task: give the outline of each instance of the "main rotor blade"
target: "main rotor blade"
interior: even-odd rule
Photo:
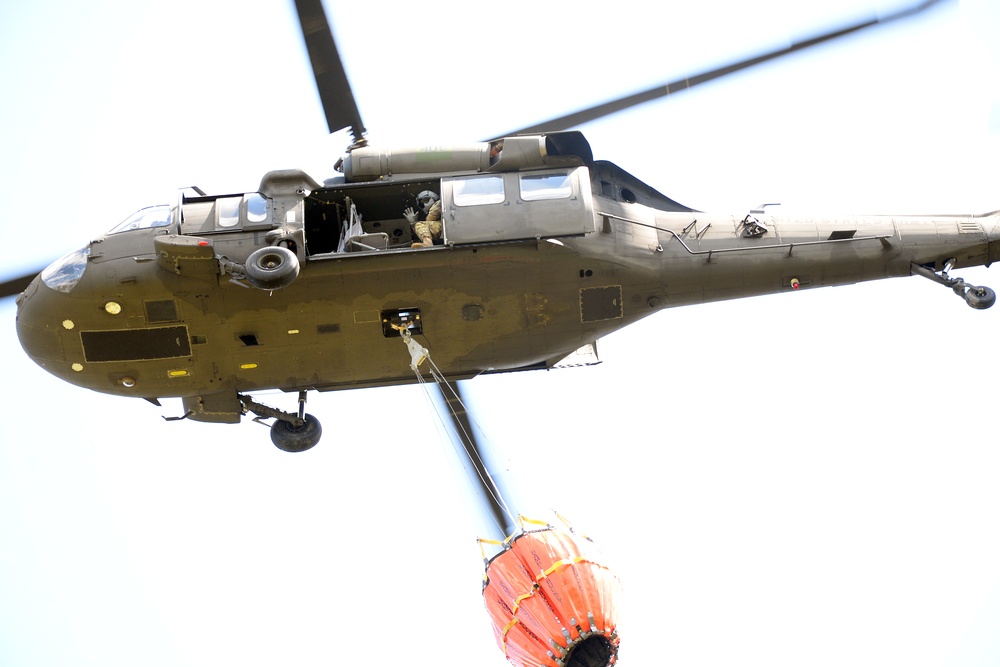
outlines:
[[[506,135],[562,131],[693,87],[749,68],[779,58],[876,26],[907,18],[924,11],[943,0],[925,0],[918,4],[885,16],[878,16],[794,43],[787,47],[772,51],[725,66],[703,72],[573,113],[520,129]]]
[[[474,429],[461,394],[460,383],[453,383],[448,385],[436,384],[437,388],[444,400],[455,433],[463,445],[466,461],[472,465],[476,479],[482,493],[491,517],[501,534],[497,535],[500,540],[513,533],[515,525],[509,510],[509,497],[505,496],[502,478],[497,471],[491,471],[487,458],[478,443]]]
[[[39,271],[38,271],[10,279],[0,283],[0,298],[4,298],[17,295],[21,293],[39,273]]]
[[[349,126],[356,144],[361,141],[366,131],[361,120],[360,113],[356,103],[325,12],[321,0],[295,0],[301,28],[311,63],[318,90],[330,132],[334,133]]]

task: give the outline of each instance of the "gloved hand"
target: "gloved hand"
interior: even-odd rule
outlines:
[[[417,221],[417,214],[412,207],[407,207],[404,211],[404,217],[412,224]]]

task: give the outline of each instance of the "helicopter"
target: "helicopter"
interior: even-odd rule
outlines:
[[[567,363],[596,363],[596,340],[665,308],[918,274],[951,289],[976,310],[995,303],[994,291],[950,275],[955,269],[992,263],[1000,254],[1000,214],[795,220],[779,217],[765,204],[736,215],[710,215],[676,202],[614,164],[596,159],[584,135],[568,127],[880,24],[904,19],[937,3],[933,0],[682,80],[657,90],[467,145],[382,149],[370,145],[320,2],[296,2],[330,132],[350,127],[354,142],[336,166],[341,175],[321,182],[297,168],[265,173],[256,192],[210,195],[197,188],[181,193],[176,203],[143,208],[107,233],[49,266],[18,296],[18,334],[25,351],[40,366],[65,381],[97,391],[158,402],[165,397],[181,397],[186,420],[237,424],[247,413],[274,420],[270,438],[280,450],[298,452],[314,447],[323,432],[317,417],[305,413],[306,392],[394,385],[415,381],[399,354],[401,332],[420,338],[433,353],[446,379],[462,380],[486,373],[547,369]],[[436,239],[415,237],[409,218],[426,192],[439,201],[442,228]],[[298,394],[298,411],[285,411],[260,403],[251,393],[273,389]]]
[[[842,460],[857,464],[859,468],[869,468],[874,476],[876,472],[890,472],[886,486],[892,489],[893,498],[907,497],[905,485],[900,495],[900,480],[914,469],[911,463],[901,470],[885,471],[879,464],[877,452],[881,449],[875,441],[877,431],[871,430],[867,445],[876,452],[876,460],[871,455],[856,456],[861,448],[850,448],[851,435],[831,425],[830,434],[809,432],[807,424],[802,422],[803,413],[810,413],[810,403],[825,402],[843,408],[839,401],[850,402],[863,393],[871,409],[861,409],[859,415],[846,421],[861,423],[862,415],[878,415],[884,430],[916,443],[918,440],[932,439],[946,452],[941,461],[948,471],[955,469],[947,462],[970,461],[961,454],[969,450],[963,441],[977,439],[984,429],[965,419],[967,401],[977,395],[988,395],[990,365],[975,361],[976,356],[970,348],[943,354],[952,344],[960,331],[963,337],[980,330],[992,318],[963,307],[956,308],[946,290],[927,288],[923,280],[872,282],[854,288],[801,292],[796,294],[709,305],[690,309],[678,309],[659,317],[650,318],[608,338],[604,349],[606,359],[603,365],[577,371],[563,371],[542,374],[497,375],[472,383],[486,392],[502,386],[507,393],[500,412],[520,427],[511,433],[512,437],[530,440],[539,447],[563,437],[585,444],[590,438],[612,444],[616,436],[622,443],[617,445],[620,460],[623,454],[631,464],[615,462],[620,482],[610,486],[609,491],[619,498],[614,504],[615,512],[623,518],[639,516],[651,507],[666,507],[670,538],[667,547],[685,542],[702,545],[710,533],[703,527],[687,532],[684,526],[695,528],[698,521],[711,526],[721,534],[728,532],[730,525],[721,511],[715,513],[693,512],[700,496],[685,498],[683,504],[677,504],[677,511],[669,510],[677,502],[677,493],[670,493],[666,498],[644,492],[644,503],[634,502],[637,491],[646,478],[641,473],[649,463],[641,464],[631,452],[653,452],[653,442],[660,457],[666,457],[685,440],[698,443],[699,452],[720,456],[719,438],[739,442],[741,436],[722,425],[712,428],[701,440],[699,434],[705,431],[704,424],[718,418],[719,413],[732,414],[734,403],[738,404],[756,395],[758,400],[782,397],[786,390],[781,383],[804,395],[808,392],[814,400],[798,402],[780,410],[772,403],[756,406],[757,416],[762,426],[766,421],[769,439],[746,436],[745,449],[754,449],[761,459],[774,465],[780,460],[768,456],[774,441],[801,439],[808,432],[808,442],[802,448],[814,447],[817,437],[831,455],[825,458],[836,470],[842,469],[836,463]],[[43,429],[52,443],[46,447],[27,447],[16,428],[16,422],[25,423],[25,418],[8,420],[5,451],[37,451],[37,460],[45,464],[37,466],[38,472],[18,487],[24,489],[19,499],[25,512],[25,525],[40,526],[35,514],[28,514],[30,508],[57,504],[52,499],[74,499],[64,505],[81,505],[87,495],[79,492],[61,472],[64,462],[75,465],[86,455],[86,469],[97,480],[93,486],[100,488],[103,497],[128,497],[131,505],[148,509],[149,497],[160,495],[165,499],[174,495],[174,489],[186,489],[171,501],[173,513],[154,513],[143,521],[127,522],[129,532],[122,539],[127,545],[139,542],[155,528],[167,539],[147,537],[150,546],[161,544],[177,560],[175,565],[169,559],[159,557],[159,552],[140,552],[156,564],[163,564],[156,578],[167,577],[175,585],[182,579],[171,572],[180,571],[187,562],[183,556],[177,559],[181,545],[189,542],[190,531],[175,531],[182,521],[171,519],[184,517],[183,525],[198,525],[199,517],[223,519],[219,524],[227,526],[227,535],[248,520],[243,515],[254,517],[254,524],[269,535],[269,539],[278,543],[289,541],[301,549],[304,546],[289,539],[315,531],[304,518],[311,514],[327,515],[334,502],[350,505],[349,495],[333,493],[305,503],[310,494],[284,494],[281,499],[267,492],[281,483],[283,467],[288,464],[268,457],[269,451],[256,451],[253,447],[239,447],[245,436],[252,438],[262,428],[252,427],[238,430],[191,423],[178,426],[159,423],[155,408],[144,405],[130,407],[129,402],[80,391],[75,386],[58,384],[25,359],[22,361],[16,343],[11,340],[8,347],[15,352],[11,357],[23,367],[22,380],[9,385],[8,405],[26,404],[26,413],[31,422],[44,426],[48,418],[58,409],[59,425]],[[369,471],[361,457],[370,450],[380,446],[376,439],[359,436],[353,421],[408,395],[402,389],[385,389],[380,391],[338,392],[317,399],[316,403],[330,406],[327,409],[333,414],[352,418],[352,428],[341,435],[344,447],[316,447],[311,457],[296,461],[295,487],[310,490],[317,482],[334,486],[344,483],[337,469],[346,465],[356,471]],[[674,627],[673,638],[667,644],[676,651],[694,643],[692,640],[704,639],[703,651],[721,651],[720,645],[711,641],[720,631],[733,638],[732,645],[755,652],[758,646],[768,645],[772,651],[780,645],[781,651],[788,653],[789,642],[768,644],[767,631],[754,624],[755,632],[760,632],[758,645],[747,645],[750,632],[743,629],[753,621],[748,615],[735,630],[726,622],[737,615],[732,613],[720,619],[718,606],[705,616],[699,614],[708,611],[678,594],[678,581],[689,583],[694,590],[701,574],[687,569],[694,559],[685,558],[690,548],[675,552],[676,569],[685,573],[683,577],[666,573],[659,584],[650,586],[650,593],[659,594],[657,599],[667,610],[683,607],[686,619],[711,619],[705,626],[710,631],[692,632],[693,622]],[[98,219],[97,232],[126,212],[160,198],[136,195],[142,189],[123,177],[115,183],[115,188],[92,185],[91,193],[104,193],[100,207],[87,206],[73,222],[71,231],[63,231],[58,242],[68,249],[87,233],[85,218]],[[256,568],[269,568],[265,556],[253,549],[243,549],[243,543],[236,536],[222,544],[210,538],[191,552],[198,551],[200,568],[187,575],[192,581],[202,582],[198,572],[217,573],[215,576],[226,582]],[[709,173],[717,182],[714,190],[693,191],[677,197],[684,202],[708,202],[747,189],[751,190],[750,202],[780,200],[788,205],[788,198],[760,199],[755,193],[764,189],[759,185],[748,187],[741,179],[731,177],[728,172],[720,174],[690,163],[690,180],[676,176],[668,163],[660,169],[645,169],[659,175],[647,179],[650,183],[663,183],[665,192],[693,190],[691,183],[701,183]],[[921,392],[912,392],[903,372],[921,373],[924,383],[940,378],[941,372],[947,374],[951,385],[966,393],[960,405],[937,408],[940,420],[954,426],[956,418],[965,425],[959,433],[928,430],[924,421],[913,415],[915,405],[937,405],[937,392],[926,392],[927,402],[922,401]],[[247,636],[236,631],[236,618],[246,623],[244,628],[260,628],[259,636],[280,634],[287,626],[268,627],[267,623],[255,624],[264,615],[255,612],[251,620],[239,604],[230,607],[224,619],[217,616],[212,624],[213,637],[232,637],[232,645],[246,653],[256,650],[263,643],[256,638],[240,639]],[[209,476],[225,476],[226,497],[231,499],[232,514],[224,519],[207,504],[188,515],[176,504],[198,496],[198,480]],[[828,634],[816,629],[816,623],[796,623],[792,618],[792,627],[802,632],[788,638],[792,645],[803,646],[811,638],[830,647],[829,650],[845,652],[863,645],[866,634],[845,636],[842,625]],[[696,476],[706,491],[713,490],[719,498],[735,496],[752,505],[755,495],[744,495],[745,488],[737,484],[739,475],[725,475],[730,468],[726,459],[706,468]],[[534,399],[540,405],[545,397],[538,388],[547,388],[550,392],[559,383],[576,378],[579,389],[564,388],[561,395],[546,403],[549,428],[537,428],[522,403]],[[73,511],[72,506],[49,516],[52,533],[76,534],[78,531],[91,530],[89,523],[81,519],[86,516],[82,511]],[[620,416],[616,431],[590,432],[589,421],[579,408],[597,406],[591,397],[583,404],[581,397],[601,396],[600,411]],[[720,567],[709,579],[721,575],[726,584],[734,587],[726,594],[727,608],[748,609],[740,606],[744,598],[751,599],[740,584],[759,580],[761,572],[753,573],[755,576],[739,577],[726,576],[729,566]],[[608,140],[600,153],[624,160],[620,163],[641,173],[642,156],[634,153],[634,142],[627,142],[619,126],[617,136],[622,152],[615,151],[613,141]],[[175,629],[182,636],[179,642],[202,636],[199,626],[208,627],[208,613],[202,609],[188,609],[183,626],[179,620]],[[919,210],[923,192],[918,189],[894,195],[888,187],[879,189],[873,200],[881,196],[890,210],[893,208],[906,209],[909,205]],[[937,193],[944,205],[923,206],[924,210],[951,210],[951,202],[961,202],[958,208],[965,206],[966,201],[974,201],[952,182],[949,194]],[[144,466],[129,451],[163,450],[168,456],[158,457],[156,476],[143,477]],[[625,124],[633,138],[655,137],[668,130],[670,117],[649,129],[650,125],[636,126],[634,117]],[[845,500],[853,506],[854,502],[865,503],[866,514],[887,514],[876,499],[853,486]],[[295,638],[294,642],[284,642],[289,650],[305,656],[309,630],[318,626],[300,619],[297,633],[287,635]],[[193,169],[202,184],[213,179],[201,175],[201,165],[190,163],[160,182],[187,183]],[[629,375],[611,374],[619,357],[625,357],[621,344],[629,340],[631,347],[647,349],[647,354],[628,354]],[[748,539],[739,552],[735,574],[749,574],[743,565],[747,561],[747,551],[769,552],[768,546]],[[680,347],[683,353],[698,352],[700,363],[687,363],[680,355],[662,354],[657,342],[665,335],[671,348]],[[825,174],[828,183],[837,184],[841,200],[871,196],[864,188],[850,187]],[[320,567],[310,568],[309,590],[322,590],[320,597],[327,599],[330,590]],[[808,596],[817,600],[817,606],[802,605],[796,616],[820,615],[819,606],[827,606],[827,598],[810,586]],[[893,617],[900,628],[910,616],[904,606],[883,605],[886,617]],[[718,152],[734,160],[753,155],[749,149],[737,148],[725,142]],[[296,164],[296,161],[271,160],[262,167],[253,169],[246,179],[251,188],[270,164]],[[756,164],[745,180],[769,183],[766,164]],[[195,128],[187,130],[199,140],[198,150],[212,150],[213,133],[203,132],[200,136]],[[768,592],[787,600],[783,593],[785,572],[774,572],[770,581],[775,588]],[[851,540],[851,535],[838,530],[845,522],[819,523],[830,532],[833,539]],[[817,357],[834,353],[843,360],[840,368],[815,365]],[[7,554],[15,550],[24,554],[27,561],[32,553],[30,537],[23,543],[12,539]],[[101,475],[102,468],[94,460],[117,463],[120,475]],[[740,354],[742,334],[751,333],[754,353]],[[262,459],[267,464],[268,474],[251,473],[248,462]],[[768,365],[761,363],[769,358],[772,368],[783,371],[784,383],[766,375]],[[671,409],[675,419],[662,421],[654,411],[658,405]],[[676,384],[654,392],[658,376],[672,377]],[[62,197],[61,206],[70,207],[71,203],[87,201],[84,194]],[[687,394],[717,402],[712,410],[686,398]],[[868,385],[862,392],[853,384],[844,381],[843,376],[861,378]],[[408,487],[393,481],[392,492],[385,496],[407,495]],[[762,373],[759,382],[751,384],[741,381],[744,373]],[[121,605],[128,610],[128,616],[142,616],[142,605]],[[683,149],[670,144],[674,160],[683,159],[686,163],[693,158],[681,157]],[[967,165],[955,171],[971,181],[975,174]],[[865,600],[876,599],[881,589],[870,584]],[[353,502],[369,503],[367,495],[356,487],[352,492],[358,497]],[[586,129],[588,139],[602,141],[600,129]],[[488,128],[491,132],[505,130],[513,124],[501,121]],[[484,124],[473,124],[469,136],[483,136]],[[937,536],[934,515],[927,516],[929,535]],[[692,514],[692,520],[678,526],[677,514]],[[395,421],[412,419],[412,412],[396,412]],[[326,473],[316,480],[309,469],[325,467]],[[947,513],[949,507],[961,505],[960,498],[972,498],[961,494],[953,497],[955,505],[943,504]],[[178,476],[181,459],[187,459],[183,469],[195,480],[193,483],[188,476]],[[112,657],[123,652],[120,643],[104,654]],[[31,474],[23,465],[16,468],[19,480]],[[810,354],[810,347],[803,344],[802,338],[809,337],[814,350],[825,355]],[[242,191],[243,185],[214,189],[223,192]],[[45,628],[58,625],[58,616],[46,618]],[[170,132],[170,125],[154,126],[153,133]],[[719,210],[739,209],[739,194],[735,195],[737,206],[715,206]],[[354,571],[352,565],[338,559],[336,567]],[[759,466],[742,471],[750,478],[759,473]],[[765,478],[766,482],[782,488],[778,476]],[[307,655],[325,655],[326,647],[312,649]],[[884,163],[894,169],[901,168],[889,155]],[[647,595],[634,587],[631,592],[633,600]],[[461,593],[451,591],[442,594],[449,599],[459,599]],[[928,169],[944,183],[947,180],[937,168]],[[139,489],[136,480],[147,478],[148,489]],[[72,600],[72,587],[68,586],[61,599]],[[748,77],[753,81],[773,81],[765,75]],[[353,459],[349,462],[333,455],[337,450]],[[227,179],[239,181],[239,175],[226,170]],[[707,382],[706,373],[715,376],[715,389]],[[633,549],[641,559],[649,553],[642,548]],[[9,319],[13,322],[13,299],[8,304]],[[733,488],[724,488],[716,482],[729,480]],[[834,58],[843,56],[843,49],[833,49]],[[283,532],[281,526],[286,524],[298,530]],[[195,535],[210,535],[208,530],[196,529]],[[83,168],[72,183],[84,180]],[[814,209],[822,210],[825,200],[813,204]],[[900,406],[899,399],[906,397],[910,407]],[[637,650],[635,638],[628,643],[631,651]],[[308,608],[308,600],[297,600],[297,605]],[[368,486],[368,472],[358,475]],[[621,486],[625,483],[633,490],[623,494]],[[823,488],[832,496],[837,492],[824,484]],[[911,370],[907,357],[918,359]],[[421,465],[433,468],[433,462],[420,460]],[[978,187],[978,192],[992,192],[990,187]],[[106,209],[127,207],[107,215]],[[889,626],[887,633],[890,638],[897,625]],[[751,531],[735,534],[750,539]],[[619,158],[626,150],[635,157]],[[663,105],[671,109],[677,108],[673,101]],[[33,247],[41,245],[36,237],[34,243],[23,245]],[[861,618],[874,616],[861,609]],[[199,664],[197,659],[175,661]],[[219,567],[226,559],[233,567]],[[826,639],[839,636],[840,641],[826,642]],[[786,427],[795,424],[798,430],[787,431]],[[639,642],[652,643],[640,634]],[[698,422],[697,430],[685,422]],[[877,570],[879,562],[876,554],[873,570]],[[317,619],[327,620],[329,617],[317,613]],[[107,420],[115,417],[113,430]],[[735,458],[747,465],[749,458]],[[650,138],[647,143],[657,147],[656,141]],[[219,159],[229,165],[228,155]],[[739,517],[746,520],[749,513],[740,513]],[[929,568],[929,576],[935,578],[933,567]],[[726,365],[734,366],[733,372],[727,372]],[[940,368],[941,371],[932,373],[926,369]],[[657,441],[657,438],[670,438],[670,442]],[[30,615],[30,605],[21,606]],[[47,249],[57,242],[45,242]],[[778,356],[777,344],[780,344],[782,356]],[[572,492],[571,485],[566,485],[565,492]],[[143,568],[144,564],[136,561],[135,567]],[[855,520],[866,526],[863,517]],[[823,146],[811,148],[821,153]],[[157,438],[155,447],[150,446],[152,439]],[[697,455],[690,446],[692,460]],[[32,382],[33,375],[39,376],[38,382]],[[59,567],[73,572],[72,566]],[[139,198],[134,206],[128,200]],[[983,376],[981,384],[973,378]],[[937,634],[934,627],[927,635]],[[694,125],[695,131],[700,131],[701,125]],[[146,412],[146,421],[138,419]],[[197,466],[191,466],[190,461],[197,460]],[[373,512],[384,508],[377,504]],[[696,553],[704,553],[705,549],[695,549]],[[85,554],[73,558],[79,562]],[[579,482],[590,479],[581,475]],[[974,205],[973,210],[987,210]],[[27,192],[28,188],[19,188],[19,192]],[[972,366],[979,367],[974,376]],[[764,534],[772,538],[777,532]],[[802,499],[809,504],[811,496]],[[797,534],[801,545],[803,534]],[[103,630],[94,633],[101,638]],[[345,484],[343,490],[348,491],[351,487]],[[785,177],[777,177],[784,185]],[[869,42],[882,39],[874,36]],[[799,158],[808,165],[808,158]],[[966,507],[973,514],[975,507]],[[686,100],[679,103],[683,110]],[[215,590],[210,584],[209,595]],[[962,608],[954,608],[956,612],[963,612]],[[636,467],[641,474],[635,477]],[[927,131],[931,134],[936,131],[932,128]],[[74,392],[81,395],[77,401]],[[169,542],[179,548],[170,548]],[[330,625],[339,625],[339,619]],[[756,589],[746,586],[753,593]]]

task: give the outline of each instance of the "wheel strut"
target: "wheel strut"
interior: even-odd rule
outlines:
[[[911,261],[911,272],[948,287],[952,289],[954,293],[962,297],[970,307],[977,309],[986,309],[992,306],[996,301],[996,295],[993,289],[985,286],[977,286],[967,283],[960,277],[952,277],[948,274],[954,267],[956,259],[947,259],[944,264],[944,268],[937,272]]]
[[[304,421],[304,414],[305,392],[299,392],[299,414],[283,411],[260,403],[255,401],[250,397],[245,395],[239,395],[239,399],[243,407],[244,413],[251,412],[261,418],[273,418],[278,420],[285,421],[296,427],[301,427]]]
[[[250,396],[238,395],[245,413],[252,412],[260,418],[271,418],[276,419],[271,426],[271,438],[276,447],[287,452],[302,452],[317,444],[322,434],[322,428],[318,420],[312,415],[305,413],[306,391],[299,391],[297,414],[283,411],[255,402]]]

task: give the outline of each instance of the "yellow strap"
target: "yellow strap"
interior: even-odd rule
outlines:
[[[537,520],[528,518],[523,515],[519,515],[519,522],[524,523],[529,523],[549,527],[551,528],[551,525],[546,521]]]
[[[551,567],[544,571],[539,579],[546,577],[555,571],[565,566],[581,562],[585,560],[582,556],[578,556],[571,559],[564,559],[556,562]]]

